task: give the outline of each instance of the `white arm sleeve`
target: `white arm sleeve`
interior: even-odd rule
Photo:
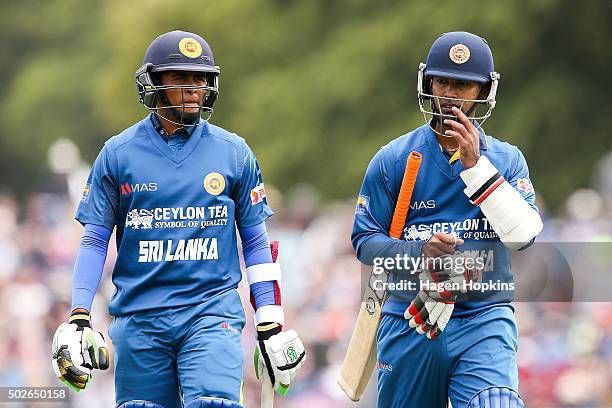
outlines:
[[[474,205],[478,205],[500,239],[510,249],[517,250],[523,247],[539,234],[543,227],[541,219],[537,211],[528,204],[518,191],[513,188],[500,174],[485,156],[481,156],[475,166],[464,171],[459,175],[467,186],[463,191]]]

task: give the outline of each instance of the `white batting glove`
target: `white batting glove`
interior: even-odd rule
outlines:
[[[92,375],[92,369],[106,370],[109,366],[109,350],[102,334],[93,330],[87,326],[80,326],[74,323],[62,323],[56,331],[52,342],[52,363],[53,369],[58,378],[70,388],[77,392],[87,387]]]
[[[419,334],[426,334],[427,338],[433,340],[440,336],[444,330],[451,316],[454,309],[454,302],[444,302],[433,298],[423,291],[420,291],[417,295],[404,314],[405,319],[409,320],[409,326],[416,329]]]
[[[268,375],[274,388],[279,395],[283,396],[287,394],[289,387],[295,376],[298,370],[306,359],[304,345],[294,330],[283,331],[271,335],[268,339],[262,340],[261,332],[258,326],[259,336],[258,343],[255,350],[254,363],[256,375],[258,379],[262,379],[262,375]]]
[[[466,268],[466,257],[459,250],[452,255],[441,256],[435,260],[440,262],[436,267],[442,266],[441,270],[431,269],[423,270],[419,275],[421,290],[403,315],[409,322],[409,326],[416,329],[419,334],[426,334],[429,339],[434,339],[441,335],[452,315],[457,296],[468,291],[466,283],[472,279],[473,270]]]

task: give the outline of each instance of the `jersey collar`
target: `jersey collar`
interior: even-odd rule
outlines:
[[[186,132],[188,137],[192,135],[195,129],[200,126],[203,121],[200,117],[198,125],[179,128],[177,128],[173,134],[169,136],[165,128],[161,124],[156,114],[152,112],[149,116],[153,126],[159,135],[161,135],[167,142],[167,138],[171,137],[178,132]]]
[[[474,125],[478,131],[480,136],[480,150],[488,150],[488,140],[483,128],[480,125],[478,121],[474,120],[473,121]],[[428,127],[433,135],[437,138],[435,135],[435,133],[432,129],[433,123],[433,118],[429,123],[424,126]]]
[[[460,161],[452,165],[444,154],[439,144],[437,137],[429,123],[422,126],[421,128],[426,134],[425,138],[428,146],[430,154],[435,164],[440,170],[444,174],[451,180],[456,179],[464,168]],[[483,129],[479,125],[475,120],[474,123],[478,130],[480,135],[480,152],[488,150],[488,141]]]
[[[159,151],[171,161],[176,164],[180,164],[184,160],[191,154],[199,143],[208,132],[208,122],[204,121],[201,125],[191,127],[192,137],[188,137],[186,143],[181,149],[173,150],[164,139],[168,138],[164,136],[161,136],[153,125],[154,121],[150,116],[143,121],[144,127],[153,144]]]

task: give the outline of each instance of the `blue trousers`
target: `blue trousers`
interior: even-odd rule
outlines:
[[[167,408],[179,408],[200,396],[219,397],[242,403],[242,355],[241,334],[245,324],[244,311],[237,291],[230,290],[200,304],[189,306],[154,310],[117,317],[112,321],[109,331],[115,353],[115,385],[117,405],[130,400],[149,400]]]
[[[472,397],[483,389],[495,386],[503,386],[511,388],[518,392],[518,372],[516,360],[518,345],[518,332],[512,308],[499,305],[464,318],[452,317],[442,335],[435,340],[430,340],[409,327],[406,319],[393,315],[384,315],[377,335],[378,356],[378,408],[408,408],[413,407],[446,408],[450,397],[453,408],[465,408]]]

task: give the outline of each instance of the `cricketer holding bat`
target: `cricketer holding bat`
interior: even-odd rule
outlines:
[[[364,262],[381,248],[393,247],[395,253],[427,260],[420,269],[413,269],[418,286],[407,295],[392,295],[384,305],[382,318],[377,335],[378,408],[446,407],[449,398],[454,408],[474,408],[494,406],[504,408],[523,406],[518,390],[517,349],[518,340],[511,291],[491,290],[464,293],[472,274],[442,263],[430,268],[432,260],[456,260],[462,257],[462,250],[472,244],[476,245],[478,255],[484,258],[476,269],[483,283],[493,278],[499,287],[511,287],[510,250],[520,250],[530,245],[542,228],[525,159],[518,148],[485,134],[481,125],[494,109],[499,74],[495,72],[491,50],[483,38],[467,32],[452,32],[441,35],[432,45],[425,64],[420,64],[417,81],[419,106],[426,119],[425,125],[392,141],[380,149],[368,166],[357,203],[352,239],[357,255]],[[402,241],[393,240],[387,234],[410,151],[422,153],[422,161],[414,189]],[[462,284],[439,290],[423,289],[422,282]]]
[[[108,309],[113,318],[109,331],[115,353],[115,377],[116,405],[121,408],[241,408],[243,369],[241,335],[245,322],[245,315],[237,289],[241,276],[237,247],[236,225],[241,237],[257,327],[256,375],[268,375],[277,392],[284,395],[305,357],[304,346],[294,330],[283,331],[284,315],[280,300],[281,267],[274,260],[278,248],[270,246],[264,221],[273,214],[267,203],[262,177],[256,158],[242,138],[208,122],[218,93],[219,68],[206,41],[195,33],[173,31],[158,37],[150,44],[141,67],[135,74],[140,102],[152,112],[142,120],[106,142],[93,166],[75,218],[84,225],[84,233],[75,265],[72,290],[72,316],[56,330],[52,348],[52,364],[57,376],[74,390],[85,389],[91,380],[93,369],[106,369],[109,365],[109,351],[102,334],[93,330],[90,324],[91,305],[101,278],[111,232],[116,226],[117,258],[112,275],[115,290]]]

